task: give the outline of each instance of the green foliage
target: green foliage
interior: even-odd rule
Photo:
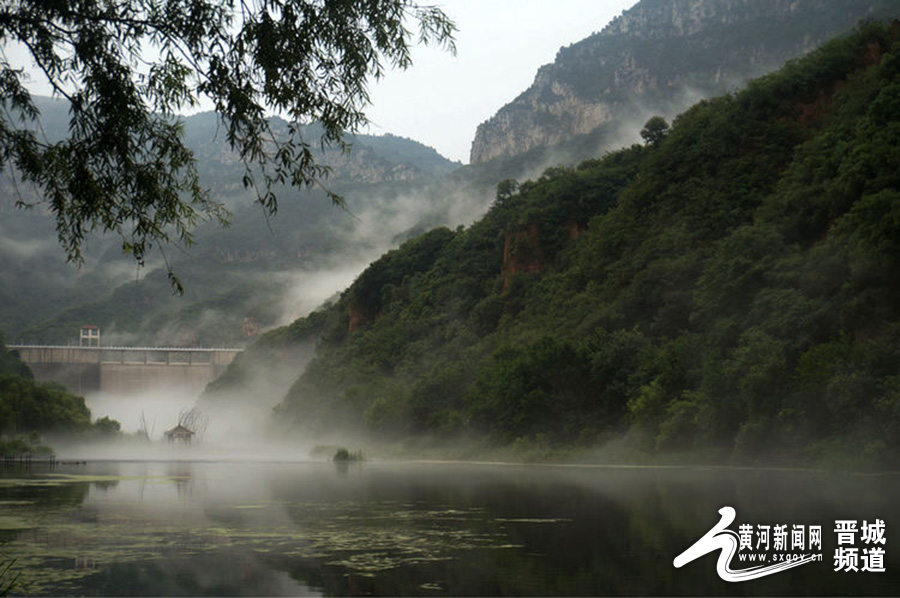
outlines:
[[[117,436],[121,431],[121,425],[118,421],[110,419],[107,415],[98,419],[94,423],[94,428],[97,433],[102,436],[111,437]]]
[[[386,309],[394,302],[403,301],[402,289],[407,277],[424,271],[431,267],[439,252],[455,235],[448,229],[437,229],[419,237],[408,241],[399,248],[388,253],[368,267],[356,280],[349,293],[349,300],[372,318]]]
[[[631,147],[572,168],[550,168],[537,180],[499,186],[497,200],[483,219],[464,230],[436,232],[385,256],[364,273],[335,306],[314,360],[277,410],[284,421],[312,430],[336,421],[391,434],[487,435],[496,442],[544,447],[581,445],[624,433],[654,451],[703,450],[741,461],[837,460],[881,467],[900,456],[900,285],[897,278],[900,111],[896,111],[900,29],[871,23],[736,94],[698,104],[678,118],[658,143]],[[365,326],[351,327],[346,316],[355,301],[370,307]]]
[[[18,355],[14,352],[7,349],[5,345],[2,332],[0,332],[0,375],[10,375],[28,379],[33,378],[33,375],[28,367],[24,362],[20,360]]]
[[[120,430],[120,423],[105,416],[92,425],[90,411],[86,406],[83,398],[72,394],[63,387],[54,383],[39,383],[34,380],[29,368],[0,342],[0,434],[9,435],[13,438],[3,445],[4,454],[26,451],[33,452],[38,449],[39,433],[71,434],[92,433],[108,436],[118,434]],[[23,435],[33,435],[26,441],[22,439]]]
[[[33,432],[27,436],[21,435],[6,439],[0,441],[0,456],[4,457],[15,458],[25,454],[41,457],[53,456],[53,450],[49,447],[41,443],[41,439],[37,433]]]
[[[467,399],[468,412],[472,425],[488,431],[501,441],[510,441],[542,434],[546,440],[557,443],[596,439],[601,431],[616,427],[622,419],[634,376],[642,357],[643,343],[640,336],[623,332],[612,334],[601,333],[581,343],[545,337],[526,347],[501,346],[482,367]]]
[[[0,429],[14,433],[20,433],[30,431],[82,431],[91,427],[90,412],[84,404],[84,399],[68,393],[63,387],[49,383],[37,384],[32,381],[15,376],[1,376],[0,381]]]
[[[364,461],[365,459],[361,450],[354,451],[350,451],[344,447],[339,447],[336,451],[332,459],[335,462],[349,462]]]
[[[277,209],[277,185],[310,186],[321,182],[329,170],[317,162],[303,127],[311,121],[321,125],[320,144],[343,147],[343,132],[364,125],[368,78],[381,76],[388,66],[406,68],[411,64],[412,23],[418,25],[420,42],[435,42],[453,48],[454,26],[439,9],[396,0],[318,2],[310,0],[278,0],[264,4],[224,3],[213,0],[140,0],[123,4],[86,0],[75,4],[20,0],[4,4],[0,21],[0,37],[25,47],[40,73],[69,104],[69,135],[54,142],[35,134],[40,113],[23,83],[29,74],[4,62],[0,71],[0,94],[4,108],[0,122],[0,164],[14,166],[22,178],[41,188],[46,206],[55,216],[60,241],[70,260],[81,261],[84,239],[96,229],[118,233],[124,250],[141,265],[152,243],[191,243],[194,226],[202,219],[226,220],[227,210],[201,185],[194,153],[184,143],[181,121],[171,116],[206,99],[214,106],[228,144],[245,166],[242,182],[271,213]],[[290,117],[281,127],[265,116],[271,109]],[[181,287],[169,270],[174,286]]]
[[[640,133],[641,138],[649,145],[656,146],[662,141],[668,132],[669,128],[668,122],[662,116],[654,116],[647,121]]]

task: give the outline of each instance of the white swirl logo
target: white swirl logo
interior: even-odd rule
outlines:
[[[717,562],[717,572],[721,579],[728,582],[739,582],[752,580],[779,572],[815,561],[821,560],[821,555],[808,554],[802,555],[794,555],[794,558],[786,559],[767,565],[760,565],[742,569],[732,569],[731,564],[741,545],[738,534],[728,529],[737,516],[734,508],[726,506],[718,510],[722,518],[710,530],[689,548],[675,558],[673,563],[675,567],[679,568],[711,552],[721,550]]]

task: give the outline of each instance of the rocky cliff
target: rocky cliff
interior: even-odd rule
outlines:
[[[604,123],[630,121],[635,133],[651,114],[674,115],[701,98],[731,91],[750,79],[780,67],[786,60],[803,55],[826,39],[853,27],[860,19],[900,17],[900,6],[895,0],[642,0],[599,32],[558,52],[555,62],[539,69],[532,86],[478,128],[471,150],[470,161],[478,164],[497,157],[521,154],[536,147],[552,146],[578,135],[589,133]]]

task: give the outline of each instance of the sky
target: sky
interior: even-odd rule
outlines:
[[[530,86],[539,67],[552,62],[558,50],[603,29],[611,20],[635,4],[636,0],[444,0],[436,3],[458,26],[456,57],[437,47],[417,47],[413,53],[413,65],[407,71],[393,71],[370,87],[372,105],[367,111],[371,124],[367,132],[374,134],[388,133],[413,139],[432,147],[447,158],[467,164],[476,128]]]

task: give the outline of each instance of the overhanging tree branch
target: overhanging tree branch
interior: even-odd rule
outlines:
[[[439,9],[405,0],[141,0],[122,2],[103,0],[0,0],[0,42],[22,44],[55,91],[70,102],[69,136],[55,143],[38,143],[29,127],[37,118],[37,108],[19,79],[24,73],[3,62],[0,69],[0,168],[12,164],[23,179],[34,183],[56,219],[60,243],[71,261],[81,262],[83,240],[98,231],[114,232],[140,265],[151,246],[174,242],[190,245],[192,229],[202,220],[227,221],[227,213],[200,182],[193,153],[185,146],[176,112],[205,100],[215,106],[228,143],[244,163],[244,182],[270,215],[278,210],[277,187],[321,185],[329,169],[316,161],[309,141],[301,136],[301,125],[317,123],[321,126],[320,146],[345,148],[342,135],[367,123],[364,111],[369,102],[367,82],[383,75],[387,66],[404,69],[411,65],[410,48],[415,43],[437,43],[454,52],[454,25]],[[275,130],[266,116],[272,110],[289,118],[287,128]],[[418,37],[406,27],[418,24]]]

